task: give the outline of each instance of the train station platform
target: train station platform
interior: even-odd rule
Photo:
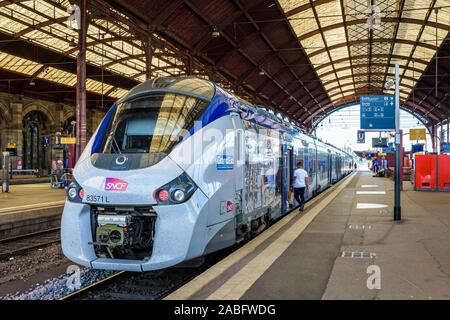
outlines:
[[[270,228],[170,295],[167,299],[362,299],[450,299],[450,211],[450,193],[415,192],[410,182],[405,182],[402,194],[402,222],[393,222],[393,200],[394,184],[390,178],[373,178],[370,171],[358,171],[308,203],[304,214],[293,212],[274,224]]]
[[[55,189],[50,187],[50,183],[39,183],[35,184],[11,185],[9,193],[0,193],[0,239],[43,230],[52,228],[59,227],[60,218],[64,204],[66,194],[64,189]]]

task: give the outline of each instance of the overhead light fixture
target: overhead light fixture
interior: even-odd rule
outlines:
[[[29,83],[30,86],[35,86],[36,83],[35,82],[32,78]]]
[[[265,72],[263,71],[259,71],[259,75],[265,75]]]
[[[68,43],[70,47],[76,47],[79,45],[75,42],[74,38],[70,38],[69,42]]]
[[[391,79],[389,80],[385,83],[385,89],[389,90],[390,89],[395,86],[395,80]]]
[[[212,37],[215,38],[220,37],[220,32],[216,29],[214,27],[214,29],[211,34]]]

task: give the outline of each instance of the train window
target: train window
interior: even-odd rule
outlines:
[[[105,134],[104,142],[103,153],[149,153],[155,155],[155,163],[159,161],[162,157],[170,152],[173,147],[177,144],[187,131],[193,127],[194,123],[201,115],[208,103],[192,97],[169,93],[164,94],[152,95],[122,103],[118,106],[116,111],[109,126],[109,131]]]

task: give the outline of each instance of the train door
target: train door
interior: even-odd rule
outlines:
[[[289,207],[287,202],[289,201],[288,196],[290,185],[291,178],[293,174],[293,163],[294,161],[293,156],[293,152],[292,147],[286,144],[282,144],[282,161],[281,165],[282,173],[282,211],[283,213],[287,211]]]
[[[318,158],[318,149],[316,143],[316,141],[314,141],[315,147],[311,152],[311,156],[313,159],[313,163],[314,181],[315,181],[313,195],[316,195],[319,191],[319,181],[318,183],[319,178],[318,171],[319,171]]]
[[[258,207],[257,200],[258,193],[257,180],[259,175],[258,146],[258,129],[256,125],[248,122],[244,122],[245,125],[244,130],[243,148],[244,152],[244,161],[243,180],[244,182],[242,196],[242,223],[251,220],[256,208]]]
[[[333,181],[333,177],[332,179],[333,173],[333,156],[330,150],[328,150],[329,167],[328,169],[329,185],[332,185]]]

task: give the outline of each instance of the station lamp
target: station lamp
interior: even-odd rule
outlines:
[[[68,43],[69,46],[72,47],[76,47],[79,45],[75,42],[74,38],[70,38],[69,42]]]
[[[214,28],[211,34],[212,37],[215,38],[216,38],[220,36],[220,32],[215,28]]]
[[[391,79],[389,80],[385,83],[385,89],[388,90],[394,87],[395,85],[395,80]]]

